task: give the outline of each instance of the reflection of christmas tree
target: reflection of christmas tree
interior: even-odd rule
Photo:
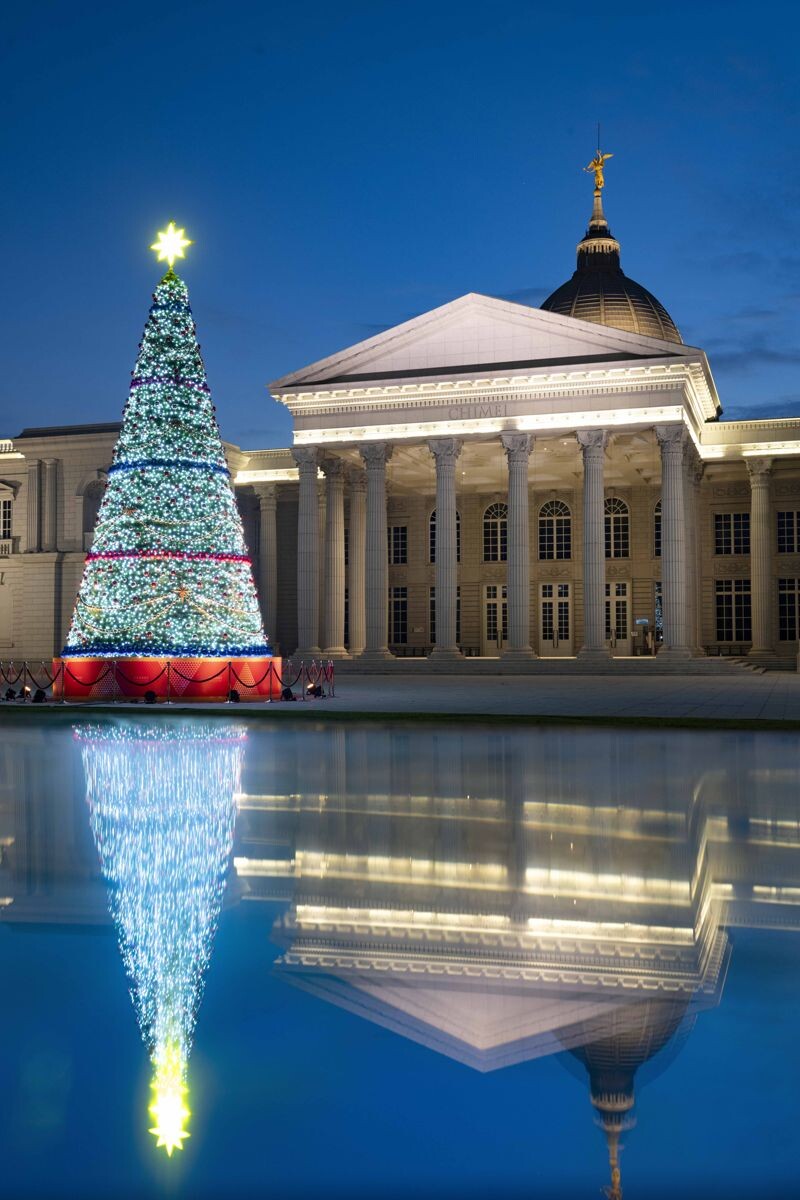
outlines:
[[[120,434],[66,645],[64,656],[235,656],[260,656],[268,654],[250,562],[199,349],[186,286],[170,268],[155,291],[134,373]]]
[[[153,1064],[153,1132],[169,1154],[187,1138],[186,1071],[203,984],[220,909],[233,839],[235,795],[239,789],[245,734],[240,726],[150,721],[81,726],[75,733],[81,746],[92,825],[139,1024]]]

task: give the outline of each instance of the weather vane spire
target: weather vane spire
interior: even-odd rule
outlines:
[[[157,232],[157,241],[152,244],[150,248],[157,252],[157,261],[167,261],[170,269],[172,269],[175,259],[185,257],[185,248],[194,243],[185,237],[185,230],[176,228],[175,223],[171,221],[166,230]]]

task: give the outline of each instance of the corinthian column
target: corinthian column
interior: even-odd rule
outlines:
[[[522,433],[503,433],[500,438],[506,453],[508,466],[508,575],[509,645],[506,655],[531,657],[532,653],[530,641],[530,572],[528,470],[529,458],[533,445],[533,437]]]
[[[363,654],[376,659],[391,659],[388,647],[388,561],[386,499],[386,465],[391,455],[392,447],[386,443],[372,443],[362,446],[360,453],[366,467],[367,482],[366,501],[365,574],[366,646]]]
[[[455,479],[455,467],[463,444],[453,437],[429,441],[429,449],[435,460],[436,470],[436,552],[435,575],[436,642],[431,655],[432,659],[461,657],[456,640],[457,568],[457,529]]]
[[[751,488],[750,555],[752,622],[752,640],[751,655],[774,655],[773,624],[772,532],[770,481],[773,462],[768,458],[746,459]]]
[[[584,642],[578,657],[606,658],[609,654],[605,641],[605,524],[604,501],[604,465],[608,433],[603,430],[579,431],[576,436],[582,450],[584,472],[583,489],[583,542]]]
[[[259,588],[262,616],[266,632],[275,650],[275,637],[277,598],[277,571],[276,484],[262,484],[256,486],[260,512],[259,537]]]
[[[350,490],[347,581],[349,608],[349,640],[348,649],[351,655],[361,654],[365,645],[365,548],[366,526],[366,477],[363,471],[352,469],[349,476]]]
[[[684,461],[686,434],[683,425],[655,426],[655,432],[661,451],[662,479],[662,562],[663,646],[660,654],[670,657],[689,658],[691,654],[688,631],[686,508],[684,500]]]
[[[299,467],[299,494],[297,552],[297,581],[298,655],[304,658],[318,656],[320,652],[317,641],[319,625],[319,511],[317,483],[318,450],[314,447],[293,448],[293,455]]]
[[[322,469],[325,474],[327,487],[324,564],[325,574],[325,608],[323,614],[323,654],[342,656],[346,654],[344,643],[344,601],[345,579],[344,554],[344,465],[341,459],[330,459],[323,460]]]

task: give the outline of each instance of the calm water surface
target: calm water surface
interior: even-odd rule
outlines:
[[[142,717],[9,721],[0,727],[0,1156],[3,1194],[11,1197],[598,1196],[604,1187],[628,1197],[792,1195],[799,1188],[797,998],[800,982],[800,748],[795,735],[418,726]]]

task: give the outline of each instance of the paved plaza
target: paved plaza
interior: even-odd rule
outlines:
[[[439,676],[420,679],[394,675],[341,676],[334,700],[314,703],[347,712],[430,713],[615,717],[800,720],[800,675],[788,672],[744,673],[706,677],[617,678],[605,676],[567,677],[470,677]],[[301,705],[277,705],[273,708],[292,711]]]

